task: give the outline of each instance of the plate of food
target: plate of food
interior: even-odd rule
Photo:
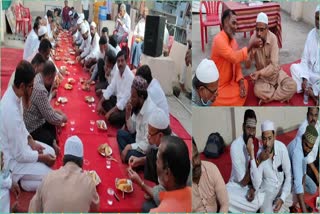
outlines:
[[[66,90],[70,90],[74,87],[70,84],[66,83],[64,87]]]
[[[73,51],[70,52],[71,55],[75,55],[76,53]]]
[[[58,57],[53,58],[57,61],[60,61],[61,59],[61,58],[57,56]]]
[[[101,154],[103,156],[111,156],[112,154],[112,148],[106,143],[102,144],[98,147],[98,151],[100,155]]]
[[[86,84],[82,86],[82,90],[85,91],[90,91],[90,85]]]
[[[70,60],[66,62],[69,64],[72,65],[76,64],[75,63],[75,61]]]
[[[105,121],[103,120],[97,120],[96,123],[98,128],[102,130],[107,130],[107,125]]]
[[[116,178],[115,180],[115,184],[116,188],[117,189],[121,191],[126,193],[130,193],[133,192],[133,188],[132,181],[129,179],[120,179]]]
[[[91,177],[94,182],[96,186],[100,184],[101,182],[101,180],[99,176],[96,172],[95,170],[90,170],[92,171],[86,171],[87,175]]]
[[[58,97],[57,101],[59,101],[57,102],[64,104],[62,103],[67,103],[68,101],[69,100],[65,97]]]
[[[86,96],[85,99],[85,101],[89,103],[93,103],[95,100],[93,96]]]
[[[74,78],[68,78],[68,83],[70,84],[74,84],[76,82]]]
[[[67,71],[67,67],[66,66],[62,66],[61,65],[60,70],[63,72]]]

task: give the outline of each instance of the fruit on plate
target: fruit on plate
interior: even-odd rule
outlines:
[[[73,78],[68,78],[68,83],[70,84],[74,84],[75,83],[75,79]]]
[[[127,192],[131,192],[133,191],[132,182],[131,180],[127,179],[117,179],[116,182],[116,188],[120,190],[121,191],[125,192],[129,193]]]
[[[104,120],[98,120],[97,123],[98,128],[103,130],[107,130],[107,126]]]
[[[66,83],[64,87],[65,89],[70,90],[74,87],[70,84]]]
[[[94,98],[95,97],[90,96],[86,96],[85,99],[85,101],[89,103],[93,103],[95,101]]]
[[[98,152],[103,156],[110,156],[112,154],[112,150],[110,146],[106,143],[102,144],[98,147]]]

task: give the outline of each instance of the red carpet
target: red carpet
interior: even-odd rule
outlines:
[[[122,199],[122,193],[115,189],[115,178],[128,178],[127,167],[129,166],[121,163],[120,154],[116,138],[116,129],[108,125],[108,131],[102,131],[98,130],[96,125],[93,126],[94,130],[90,131],[90,120],[98,120],[104,118],[93,111],[94,108],[89,106],[85,101],[85,96],[90,95],[95,97],[97,104],[97,98],[94,93],[94,86],[90,86],[92,91],[88,92],[81,90],[80,78],[87,78],[90,76],[83,71],[80,65],[69,65],[62,61],[57,61],[56,64],[58,67],[65,65],[70,73],[69,78],[65,78],[58,89],[57,97],[62,96],[68,98],[68,102],[62,106],[55,105],[56,98],[52,101],[53,107],[64,111],[68,118],[68,122],[65,127],[58,131],[58,139],[62,154],[57,157],[57,160],[53,168],[56,169],[62,166],[62,161],[64,144],[67,138],[72,135],[78,135],[82,141],[84,146],[84,170],[95,170],[101,179],[101,183],[96,187],[100,197],[100,208],[99,212],[141,212],[142,205],[144,201],[144,193],[139,186],[133,183],[133,192],[125,195],[125,199]],[[186,132],[177,119],[171,116],[171,125],[174,132],[183,138],[188,146],[191,158],[191,136]],[[111,169],[106,169],[106,159],[99,154],[97,150],[99,145],[107,142],[113,150],[112,156],[119,162],[112,161]],[[19,199],[19,211],[27,212],[30,200],[34,194],[23,192]],[[107,188],[112,187],[120,197],[120,202],[113,200],[113,206],[107,205]],[[71,48],[70,41],[63,41],[60,49],[64,50],[58,55],[63,58],[68,55],[67,52],[68,48]],[[64,87],[70,77],[74,78],[76,82],[73,86],[73,90],[65,90]],[[75,120],[74,130],[72,133],[71,129],[70,120]],[[75,56],[69,56],[74,60]],[[151,182],[145,182],[151,185]],[[143,178],[142,174],[139,175]]]
[[[218,168],[221,174],[224,179],[225,183],[228,183],[229,179],[231,175],[232,165],[230,154],[230,146],[228,146],[223,154],[218,158],[214,159],[206,158],[204,154],[202,152],[201,155],[201,160],[205,160],[214,163]],[[288,145],[294,138],[296,136],[297,130],[293,130],[295,131],[288,132],[281,135],[277,136],[277,140],[281,141],[282,142],[286,145]],[[305,193],[305,199],[309,206],[313,208],[315,208],[316,195],[311,195],[307,193]]]
[[[282,103],[277,101],[273,101],[269,103],[265,104],[262,105],[265,106],[306,106],[303,102],[303,95],[302,93],[298,94],[296,93],[291,99],[289,103]],[[258,106],[259,99],[254,95],[254,89],[253,91],[254,85],[250,77],[246,75],[245,79],[247,79],[249,84],[248,92],[248,96],[246,102],[245,101],[245,106]],[[287,64],[281,66],[284,71],[291,77],[290,68],[291,64],[300,62],[300,60],[297,60],[297,61]],[[313,100],[309,100],[309,105],[315,105],[315,104]]]
[[[1,48],[1,74],[0,78],[1,82],[1,89],[0,97],[2,97],[6,89],[7,89],[8,83],[10,79],[12,73],[15,69],[18,63],[22,60],[23,56],[23,49],[2,48]]]

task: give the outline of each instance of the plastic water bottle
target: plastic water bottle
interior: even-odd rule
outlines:
[[[306,106],[308,103],[309,98],[308,91],[308,82],[306,85],[306,90],[304,90],[304,93],[303,102]]]

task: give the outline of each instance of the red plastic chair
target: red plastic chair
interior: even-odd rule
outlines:
[[[219,7],[219,6],[221,2],[220,0],[218,1],[200,1],[200,8],[199,12],[200,18],[200,26],[201,40],[202,50],[204,53],[204,35],[202,34],[205,34],[205,42],[208,43],[207,34],[207,27],[210,26],[220,26]],[[206,11],[206,15],[204,18],[204,14],[202,14],[202,7],[205,7]]]
[[[27,34],[28,33],[31,31],[32,27],[32,17],[30,11],[30,9],[25,7],[21,4],[20,5],[21,10],[22,14],[22,17],[28,19],[29,19],[28,24],[28,30]]]
[[[28,25],[29,20],[28,18],[24,18],[22,15],[22,11],[19,5],[15,5],[15,9],[16,23],[16,33],[19,32],[23,31],[24,38],[26,35],[26,31],[25,27],[27,23]]]

